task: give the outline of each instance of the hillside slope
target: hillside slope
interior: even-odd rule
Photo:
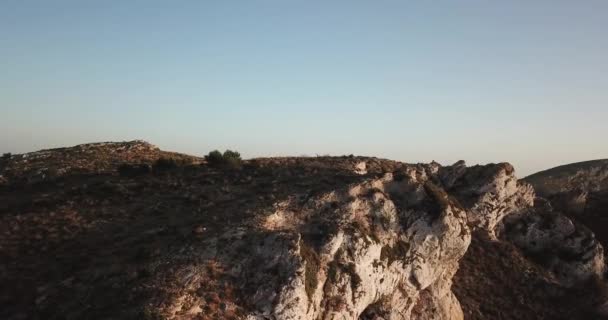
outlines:
[[[542,171],[528,176],[523,179],[533,185],[537,193],[545,198],[553,195],[571,191],[576,189],[587,192],[592,192],[608,188],[608,159],[600,159],[563,165]]]
[[[4,158],[0,170],[5,180],[0,186],[0,300],[0,319],[429,319],[589,319],[597,303],[587,299],[602,287],[591,283],[567,286],[543,265],[528,259],[518,247],[497,238],[504,217],[523,215],[531,209],[535,193],[528,184],[517,181],[512,167],[507,163],[468,167],[461,162],[449,167],[436,164],[411,164],[366,157],[265,158],[245,161],[240,169],[216,168],[195,157],[164,152],[142,141],[84,145]],[[171,157],[173,166],[156,160]]]
[[[587,226],[593,231],[604,246],[608,246],[608,159],[603,159],[570,164],[553,168],[528,176],[523,180],[533,185],[538,195],[549,200],[554,207]]]

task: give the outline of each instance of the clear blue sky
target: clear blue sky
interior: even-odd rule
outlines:
[[[235,148],[248,157],[271,155],[357,154],[372,155],[410,162],[438,161],[447,164],[464,158],[469,164],[508,161],[516,166],[520,176],[562,163],[608,157],[608,1],[313,1],[279,0],[257,1],[48,1],[0,0],[0,152],[19,152],[96,141],[143,139],[169,150],[203,155],[211,149]]]

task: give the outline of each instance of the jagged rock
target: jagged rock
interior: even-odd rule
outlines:
[[[303,199],[296,195],[276,204],[274,212],[256,220],[255,224],[233,236],[222,236],[208,240],[202,247],[211,248],[212,252],[201,252],[199,256],[213,256],[220,265],[232,266],[228,272],[233,278],[246,280],[246,286],[240,288],[246,305],[250,305],[249,319],[354,319],[380,316],[384,319],[463,319],[463,313],[451,289],[451,280],[470,241],[470,232],[466,221],[477,221],[489,231],[505,215],[522,209],[528,202],[529,186],[516,183],[511,165],[506,164],[478,166],[469,169],[460,164],[455,168],[430,165],[401,165],[392,173],[320,195]],[[187,295],[174,297],[169,310],[183,310],[178,304],[193,298]],[[447,192],[442,182],[448,172],[458,172],[457,176]],[[219,243],[230,243],[221,249],[217,250]],[[464,208],[459,202],[466,199]]]
[[[452,193],[467,210],[469,223],[475,227],[486,231],[491,237],[495,238],[495,229],[499,222],[506,216],[520,211],[532,206],[534,198],[534,190],[530,185],[524,182],[519,182],[515,176],[513,167],[507,163],[502,163],[495,165],[466,167],[464,161],[459,161],[452,166],[439,168],[439,177],[448,190]]]
[[[604,247],[608,245],[608,159],[575,163],[557,167],[528,176],[524,180],[532,184],[540,196],[549,200],[554,209],[566,215],[571,219],[583,224],[591,230]]]
[[[250,315],[250,319],[262,319],[266,317],[277,319],[356,319],[371,306],[391,306],[379,311],[389,319],[408,319],[420,292],[427,289],[437,310],[446,310],[445,315],[434,314],[434,319],[456,319],[453,315],[462,315],[457,301],[450,292],[450,279],[457,267],[457,261],[464,253],[470,240],[465,211],[450,200],[445,192],[431,183],[427,178],[395,180],[390,172],[383,177],[351,186],[347,189],[337,190],[301,202],[298,198],[292,198],[277,205],[277,211],[259,221],[259,226],[227,239],[210,239],[206,247],[215,248],[219,242],[232,243],[215,254],[220,265],[234,266],[230,272],[237,278],[247,279],[247,288],[241,289],[249,293],[245,299],[256,309]]]
[[[505,219],[501,237],[511,242],[523,250],[525,254],[545,267],[554,274],[565,285],[570,286],[584,282],[593,277],[602,278],[605,269],[603,248],[591,231],[582,225],[576,224],[562,213],[553,210],[550,204],[545,199],[537,199],[535,207],[520,213],[509,216]]]
[[[366,162],[363,161],[358,163],[355,166],[355,173],[360,174],[362,175],[367,174],[366,166]]]

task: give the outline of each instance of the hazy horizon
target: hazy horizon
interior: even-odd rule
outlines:
[[[426,2],[422,3],[341,1],[325,2],[267,1],[227,2],[193,1],[173,2],[151,1],[115,1],[95,2],[70,1],[36,2],[8,0],[0,3],[0,152],[19,153],[91,142],[143,139],[165,150],[201,155],[213,149],[237,149],[245,157],[328,154],[333,155],[353,154],[374,156],[409,162],[437,162],[448,165],[462,158],[469,164],[507,161],[515,165],[519,177],[562,164],[608,157],[608,1],[593,1]]]

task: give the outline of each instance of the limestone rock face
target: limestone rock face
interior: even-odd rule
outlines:
[[[564,214],[554,210],[545,199],[537,199],[535,207],[520,213],[505,218],[501,237],[511,242],[524,251],[524,253],[548,269],[563,283],[568,286],[583,282],[593,277],[601,278],[605,269],[603,248],[589,229],[580,224],[576,224]]]
[[[355,173],[360,174],[362,175],[367,173],[367,169],[366,168],[367,166],[365,161],[361,161],[355,165]]]
[[[535,194],[531,185],[518,181],[514,174],[514,169],[509,163],[503,163],[495,165],[466,167],[462,160],[452,166],[441,168],[438,175],[446,187],[468,211],[468,222],[474,226],[487,232],[491,237],[495,238],[495,229],[499,222],[507,215],[519,212],[533,205]]]
[[[544,260],[562,281],[572,284],[595,275],[601,275],[605,270],[602,246],[608,245],[607,219],[608,207],[608,160],[594,160],[556,167],[528,176],[524,180],[532,184],[539,196],[545,199],[532,211],[521,217],[514,217],[507,226],[525,225],[526,232],[511,230],[507,236],[512,239],[517,239],[516,244],[529,252],[537,252],[545,247],[545,255]],[[531,240],[535,240],[533,247]],[[534,216],[534,221],[530,220]]]
[[[464,319],[458,301],[451,290],[452,278],[458,269],[458,261],[466,251],[471,239],[469,224],[493,235],[495,226],[505,215],[519,211],[530,203],[531,190],[528,185],[516,183],[511,165],[503,164],[466,168],[462,162],[447,168],[433,163],[425,165],[400,165],[392,172],[319,195],[294,194],[286,200],[275,203],[273,211],[254,220],[248,227],[210,238],[203,242],[197,255],[205,261],[212,259],[224,268],[227,275],[241,285],[238,291],[242,293],[240,307],[245,306],[247,319],[303,320],[308,319]],[[161,313],[175,317],[196,299],[191,293],[175,296]],[[192,279],[205,279],[211,275],[195,271]],[[192,267],[188,270],[206,270],[202,267]]]
[[[244,241],[246,249],[230,248],[227,260],[239,259],[237,251],[242,250],[255,254],[243,258],[267,262],[253,267],[259,270],[281,270],[285,275],[269,279],[268,274],[258,273],[249,279],[255,289],[251,301],[257,310],[250,315],[251,320],[267,317],[278,319],[354,319],[372,311],[388,319],[408,319],[421,291],[427,289],[431,303],[441,314],[434,313],[432,319],[454,319],[453,314],[462,316],[458,303],[450,292],[450,280],[457,268],[457,262],[465,252],[470,240],[470,234],[466,222],[466,212],[450,199],[444,191],[429,180],[424,167],[404,171],[405,176],[396,180],[391,172],[381,178],[354,185],[346,189],[303,200],[296,197],[278,204],[275,212],[260,221],[259,232],[272,234],[259,247],[259,242]]]

